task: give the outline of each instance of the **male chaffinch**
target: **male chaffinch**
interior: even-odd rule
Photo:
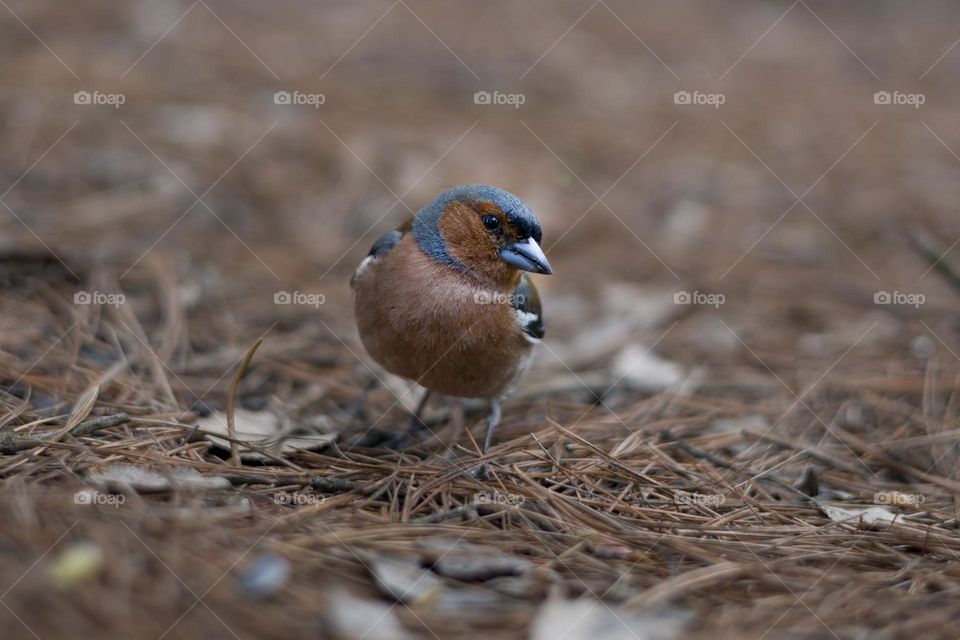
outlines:
[[[390,372],[413,381],[427,389],[411,425],[411,433],[431,391],[450,396],[489,399],[490,409],[483,449],[485,455],[500,417],[500,403],[529,365],[534,345],[545,336],[540,301],[532,281],[523,271],[551,275],[552,269],[540,246],[542,231],[537,217],[519,198],[501,189],[483,185],[462,185],[445,191],[397,229],[379,238],[350,280],[355,294],[355,314],[361,339],[368,353]]]

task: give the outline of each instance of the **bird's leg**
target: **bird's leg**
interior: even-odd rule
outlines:
[[[378,428],[371,427],[354,443],[358,446],[380,446],[388,449],[401,450],[408,448],[416,441],[419,431],[426,427],[419,416],[423,411],[431,394],[430,390],[426,390],[411,417],[407,428],[401,432],[394,428]]]
[[[491,444],[493,433],[500,421],[501,415],[501,401],[498,399],[493,399],[490,403],[490,413],[487,422],[487,429],[482,452],[485,456],[486,455]]]
[[[451,423],[451,431],[446,446],[446,450],[442,456],[446,459],[451,459],[454,454],[454,450],[464,430],[465,422],[464,408],[462,403],[459,399],[450,397]]]
[[[490,411],[487,421],[487,428],[482,451],[483,456],[486,456],[489,449],[494,431],[500,421],[501,415],[501,399],[495,398],[490,400]],[[478,473],[478,477],[485,480],[488,476],[488,465],[485,461],[480,468]]]
[[[350,413],[360,421],[367,421],[367,398],[370,392],[378,386],[379,382],[375,377],[365,384],[360,395],[356,401],[355,406],[351,408]]]
[[[423,428],[427,425],[421,420],[420,415],[424,410],[431,394],[431,390],[426,389],[411,417],[407,430],[407,433],[412,437],[418,433]]]

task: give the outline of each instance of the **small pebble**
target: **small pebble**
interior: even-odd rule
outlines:
[[[266,598],[276,593],[288,582],[291,572],[289,562],[281,555],[270,552],[266,552],[259,555],[241,574],[241,586],[248,595],[255,598]]]

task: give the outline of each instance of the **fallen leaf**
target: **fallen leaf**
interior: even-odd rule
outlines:
[[[677,611],[646,613],[639,613],[609,605],[601,601],[592,599],[565,600],[551,597],[539,610],[531,626],[530,640],[553,640],[560,638],[567,640],[620,640],[624,638],[639,640],[671,640],[679,636],[690,617],[687,613]]]
[[[533,565],[528,559],[491,547],[478,545],[447,538],[428,538],[417,541],[416,546],[430,553],[426,554],[433,563],[433,570],[441,575],[465,581],[483,581],[498,577],[520,575],[532,569]]]
[[[134,491],[138,493],[155,493],[175,490],[195,492],[224,489],[230,486],[230,481],[221,476],[206,476],[189,467],[176,467],[169,474],[165,475],[137,465],[118,463],[96,469],[87,475],[87,481],[97,488],[106,491]]]
[[[484,586],[500,594],[516,599],[541,599],[546,593],[547,586],[545,577],[533,572],[529,572],[519,576],[506,576],[494,578],[485,582]]]
[[[403,628],[393,605],[377,601],[358,598],[342,590],[336,590],[329,595],[323,621],[326,632],[332,637],[345,640],[411,640],[414,636]]]
[[[617,355],[614,361],[612,374],[631,387],[649,392],[660,391],[680,384],[684,378],[684,373],[681,367],[652,353],[649,348],[638,344],[631,344],[623,348]]]
[[[632,558],[635,553],[635,549],[631,546],[613,539],[605,538],[602,538],[589,541],[588,548],[594,556],[603,559],[619,559],[623,560]]]
[[[108,491],[113,490],[132,490],[138,493],[156,493],[170,490],[172,486],[170,481],[167,477],[145,468],[128,464],[113,464],[95,470],[87,475],[87,480],[97,488]]]
[[[229,480],[223,476],[203,475],[193,468],[187,467],[175,467],[170,474],[168,478],[173,487],[180,490],[198,492],[211,490],[228,489],[231,485]]]
[[[839,522],[861,523],[869,525],[889,525],[895,523],[898,517],[902,519],[902,514],[895,514],[884,508],[876,506],[862,509],[848,509],[817,503],[821,509],[832,521]]]
[[[252,460],[264,460],[266,456],[252,448],[266,450],[273,454],[289,453],[298,450],[320,450],[336,440],[337,433],[284,431],[277,417],[271,411],[254,411],[236,408],[234,415],[236,438],[241,442],[240,449],[241,458]],[[207,433],[210,441],[219,448],[229,450],[230,447],[226,413],[214,410],[210,415],[202,417],[197,420],[198,427]],[[245,447],[242,443],[248,443],[250,447]]]
[[[383,594],[400,602],[411,604],[426,598],[442,586],[442,581],[427,568],[422,567],[415,556],[389,556],[374,554],[365,554],[363,558],[365,564],[371,573],[378,588]]]

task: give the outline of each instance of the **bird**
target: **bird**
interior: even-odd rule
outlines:
[[[354,312],[359,335],[366,352],[386,370],[426,388],[407,433],[414,436],[420,427],[419,416],[432,392],[458,398],[483,398],[490,404],[482,453],[486,456],[501,415],[501,404],[530,365],[534,350],[544,337],[545,331],[540,297],[529,274],[550,275],[554,272],[541,247],[543,233],[538,218],[520,198],[498,187],[477,184],[457,186],[444,191],[395,229],[378,238],[349,281],[354,294]],[[482,464],[479,475],[486,477],[488,465]]]

